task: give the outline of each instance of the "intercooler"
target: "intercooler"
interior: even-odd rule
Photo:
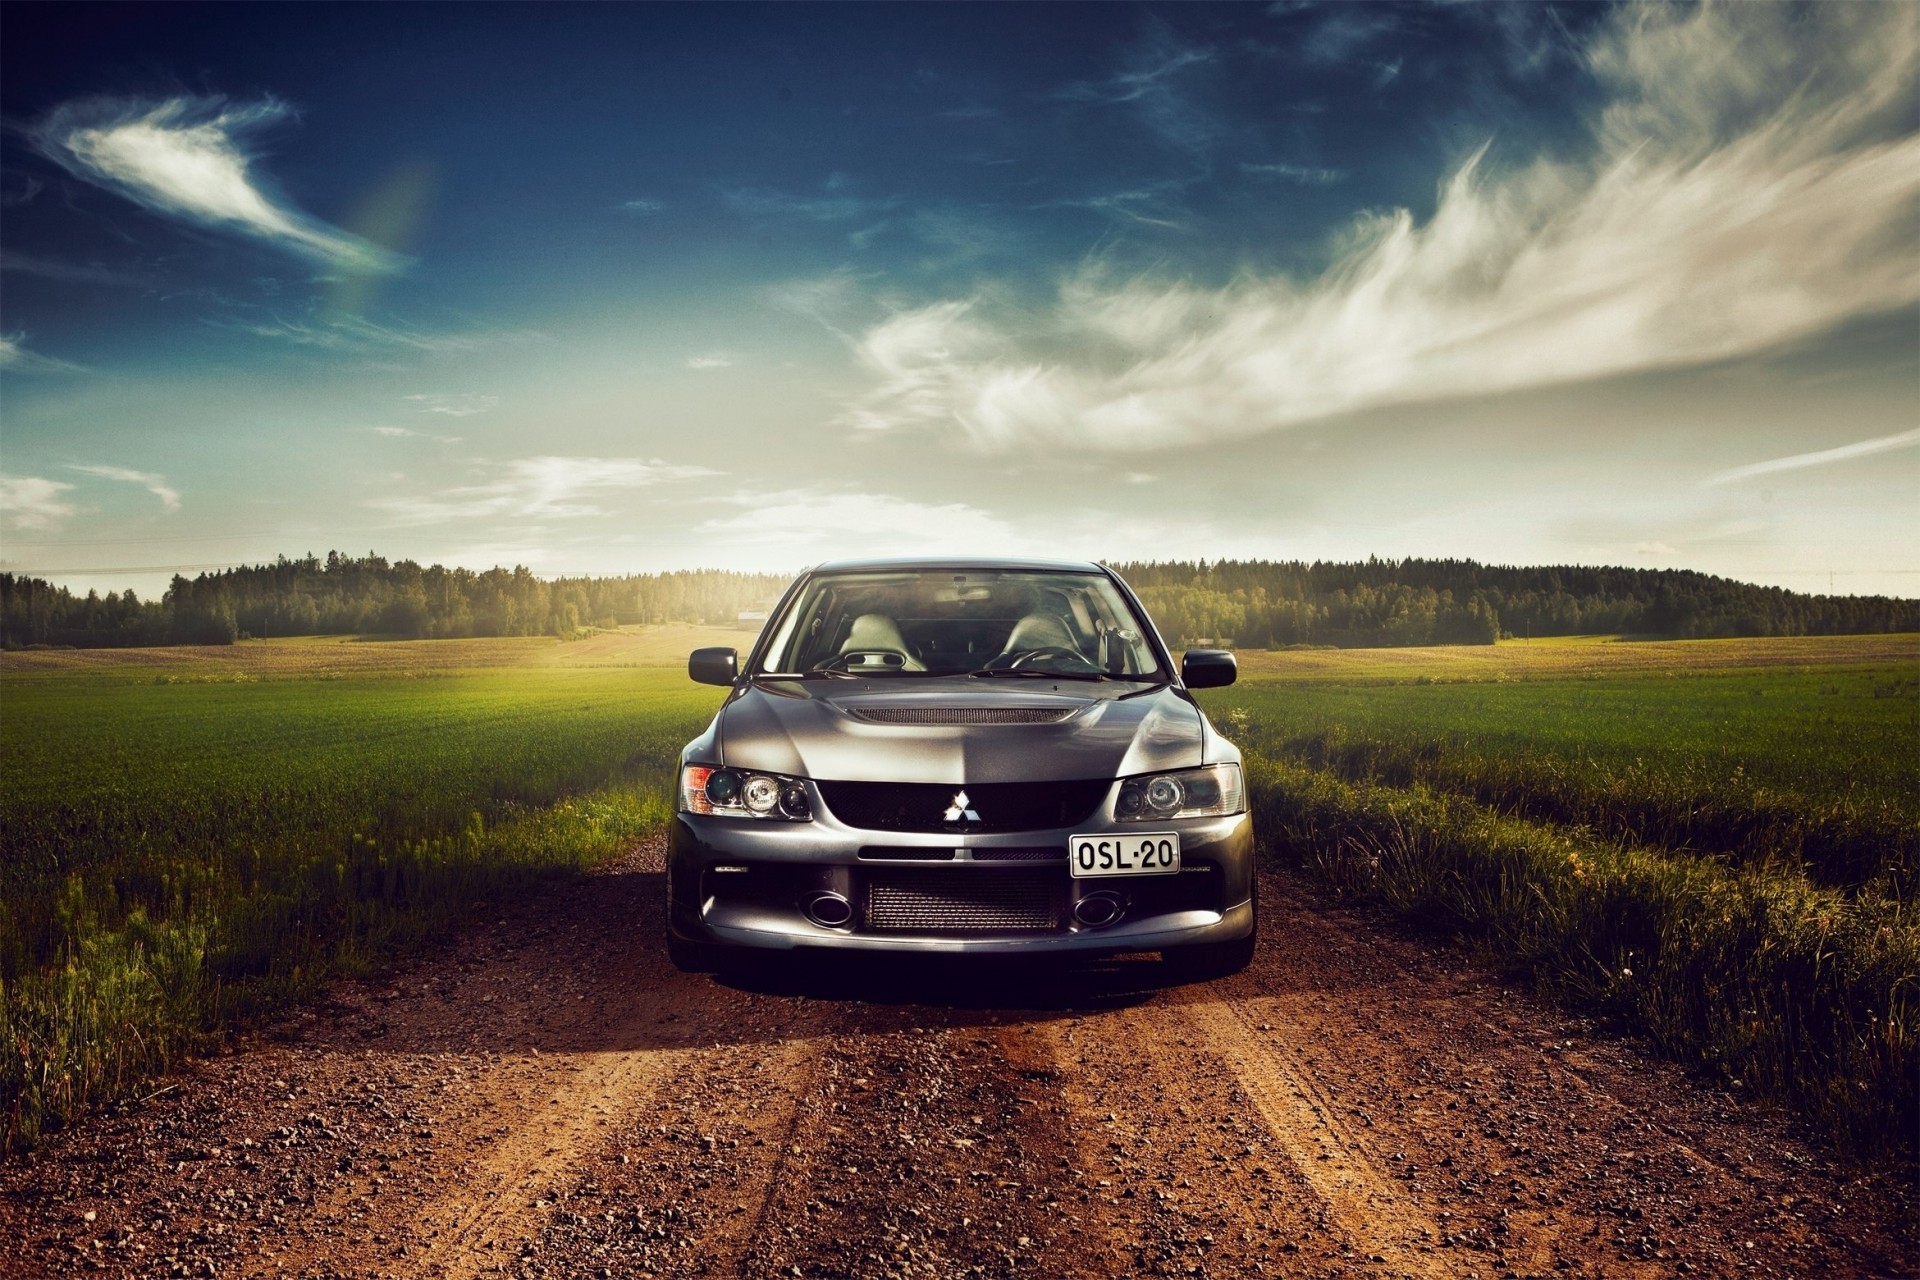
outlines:
[[[1067,920],[1066,879],[1059,871],[908,867],[875,869],[867,874],[863,924],[870,930],[924,932],[1005,932],[1061,930]]]

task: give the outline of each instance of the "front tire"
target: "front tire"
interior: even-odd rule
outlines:
[[[700,944],[683,941],[668,933],[666,941],[666,950],[669,961],[681,972],[697,974],[714,972],[721,968],[716,948]]]
[[[1255,953],[1256,937],[1251,934],[1244,938],[1220,943],[1200,944],[1166,950],[1162,960],[1180,981],[1205,981],[1238,973],[1249,966]]]
[[[1254,958],[1258,938],[1257,877],[1250,889],[1249,903],[1253,916],[1253,927],[1245,937],[1225,942],[1197,944],[1163,950],[1162,961],[1180,981],[1203,981],[1232,975],[1246,969]]]

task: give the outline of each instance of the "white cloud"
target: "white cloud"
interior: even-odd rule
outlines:
[[[364,429],[383,437],[401,439],[421,439],[443,444],[459,443],[463,438],[458,436],[444,435],[423,432],[403,427],[381,425]]]
[[[437,354],[469,352],[496,346],[545,342],[548,336],[534,330],[500,330],[430,331],[397,324],[381,324],[351,315],[339,315],[313,321],[276,319],[258,322],[225,323],[225,327],[234,328],[254,335],[329,350],[361,353],[398,347]]]
[[[0,248],[0,271],[9,271],[67,282],[123,287],[143,287],[154,283],[148,276],[111,269],[97,264],[68,262]]]
[[[930,504],[879,494],[802,489],[772,492],[742,491],[729,500],[742,508],[739,514],[710,519],[700,526],[701,535],[738,543],[767,545],[789,555],[916,554],[965,549],[971,555],[1015,554],[1033,547],[1003,519],[964,503]]]
[[[138,484],[160,499],[164,511],[170,513],[179,511],[181,504],[179,492],[167,484],[163,476],[116,466],[94,465],[70,465],[70,470],[108,480]]]
[[[733,357],[725,353],[716,352],[689,357],[685,362],[689,369],[700,371],[714,370],[730,367],[734,362]]]
[[[795,194],[770,188],[742,187],[722,189],[721,198],[733,212],[746,216],[795,218],[805,221],[828,223],[871,218],[899,204],[898,198],[867,198],[854,193],[844,176],[835,174],[825,183],[821,195]]]
[[[858,427],[952,430],[989,449],[1037,439],[1131,450],[1258,432],[1380,406],[1511,390],[1737,357],[1807,339],[1847,321],[1920,302],[1920,260],[1911,238],[1920,185],[1920,140],[1909,120],[1920,62],[1920,9],[1907,5],[1707,6],[1627,8],[1612,13],[1584,47],[1584,62],[1608,96],[1580,160],[1544,160],[1496,173],[1484,152],[1469,158],[1445,183],[1434,215],[1422,225],[1405,209],[1358,219],[1325,274],[1312,281],[1249,274],[1219,288],[1078,274],[1039,310],[960,298],[897,314],[864,333],[855,349],[875,383],[845,414]]]
[[[0,511],[14,529],[42,531],[52,529],[76,513],[76,508],[62,499],[62,494],[73,489],[74,485],[37,477],[16,477],[0,476]]]
[[[635,216],[652,216],[665,210],[665,204],[659,200],[643,198],[637,198],[624,201],[620,207],[623,211]]]
[[[403,398],[420,405],[419,411],[457,417],[475,416],[498,407],[500,400],[499,396],[478,394],[413,394]]]
[[[1873,438],[1838,447],[1776,458],[1733,468],[1717,473],[1702,483],[1706,486],[1718,486],[1763,475],[1822,466],[1908,447],[1920,446],[1920,428],[1886,436]]]
[[[82,366],[27,350],[24,345],[26,334],[0,335],[0,371],[18,374],[65,373],[82,371]]]
[[[1212,50],[1203,47],[1179,45],[1160,29],[1133,58],[1131,67],[1102,82],[1077,81],[1060,90],[1058,96],[1064,100],[1113,103],[1136,102],[1165,90],[1166,83],[1190,67],[1207,64],[1213,60]]]
[[[176,97],[158,101],[108,98],[81,99],[55,108],[32,132],[41,151],[74,174],[157,211],[205,225],[242,231],[335,267],[374,272],[394,271],[403,262],[398,256],[314,218],[267,193],[252,171],[251,157],[243,144],[244,136],[289,115],[285,107],[271,99],[248,105],[231,105],[221,98]]]
[[[398,525],[426,525],[461,519],[500,518],[573,518],[609,514],[589,500],[592,495],[654,486],[659,484],[720,474],[704,467],[670,464],[658,459],[541,456],[514,460],[497,467],[497,477],[485,483],[449,489],[435,495],[371,501],[370,505],[389,514]]]
[[[1330,185],[1345,181],[1349,175],[1348,171],[1283,163],[1258,163],[1242,162],[1239,167],[1241,172],[1247,176],[1261,178],[1278,178],[1304,185]]]
[[[1227,132],[1222,121],[1183,88],[1183,83],[1218,62],[1214,49],[1183,43],[1163,22],[1150,22],[1141,43],[1130,53],[1125,69],[1101,82],[1079,81],[1062,88],[1055,96],[1064,101],[1128,106],[1152,132],[1167,143],[1196,155],[1204,152]]]

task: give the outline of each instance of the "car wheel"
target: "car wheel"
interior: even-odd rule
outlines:
[[[696,943],[685,942],[668,934],[666,949],[669,960],[680,971],[688,973],[711,973],[721,966],[714,948]]]
[[[1230,975],[1246,969],[1253,959],[1256,942],[1254,934],[1244,938],[1222,943],[1202,944],[1165,950],[1163,960],[1182,981],[1201,981]]]
[[[1162,952],[1162,960],[1182,981],[1201,981],[1230,975],[1242,971],[1250,965],[1255,953],[1258,932],[1257,881],[1250,901],[1254,908],[1254,928],[1243,938],[1226,942],[1201,944],[1169,949]]]

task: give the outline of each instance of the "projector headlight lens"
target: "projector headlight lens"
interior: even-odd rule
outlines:
[[[737,772],[730,770],[715,770],[708,779],[705,788],[706,797],[716,806],[729,806],[737,803],[741,788],[741,777]]]
[[[1150,780],[1145,787],[1144,796],[1146,807],[1157,816],[1168,816],[1178,811],[1185,794],[1184,789],[1176,778],[1169,776],[1160,776]]]
[[[770,814],[779,804],[780,783],[768,775],[753,774],[748,776],[742,787],[741,798],[747,808],[757,814]]]
[[[704,815],[810,821],[812,817],[811,793],[803,780],[786,776],[689,764],[681,772],[680,810]]]
[[[1245,811],[1245,794],[1240,767],[1237,762],[1123,780],[1115,805],[1116,818],[1125,821],[1148,821],[1175,818],[1223,816]]]

